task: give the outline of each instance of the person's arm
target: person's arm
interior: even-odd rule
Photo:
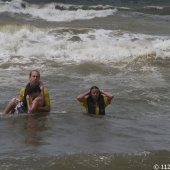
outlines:
[[[16,97],[12,98],[5,107],[3,112],[6,113],[4,114],[12,113],[15,107],[18,103],[19,101],[23,101],[25,88],[21,88],[19,92],[19,94],[18,98]]]
[[[90,92],[89,91],[87,92],[82,93],[77,96],[77,100],[80,102],[83,102],[85,98],[85,96],[89,95]]]
[[[34,100],[31,104],[30,102],[30,98],[28,94],[26,97],[28,111],[29,113],[33,113],[37,111],[38,105],[38,101],[39,100],[35,99]]]
[[[37,109],[38,112],[50,112],[51,110],[50,98],[49,93],[47,88],[43,87],[41,94],[43,93],[44,106],[43,104],[43,106],[39,106]]]
[[[107,96],[109,103],[110,103],[114,96],[110,93],[103,90],[100,90],[101,94],[105,96]]]

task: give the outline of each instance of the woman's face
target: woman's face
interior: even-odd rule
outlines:
[[[91,95],[94,100],[97,100],[99,96],[100,92],[99,89],[92,89],[91,91]]]

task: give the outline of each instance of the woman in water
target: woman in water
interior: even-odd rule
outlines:
[[[91,114],[101,115],[105,115],[105,109],[110,103],[113,97],[113,95],[111,93],[101,90],[96,86],[92,86],[94,87],[91,87],[89,91],[81,94],[77,96],[77,100],[85,107],[87,112]]]

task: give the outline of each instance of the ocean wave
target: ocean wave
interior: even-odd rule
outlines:
[[[155,16],[153,15],[161,16],[163,17],[164,15],[166,19],[170,14],[170,6],[142,6],[136,7],[136,6],[134,7],[114,7],[119,10],[117,11],[125,11],[138,13],[145,14],[149,14]]]
[[[164,16],[166,17],[170,15],[170,6],[143,6],[145,7],[140,7],[133,9],[132,10],[132,11],[144,13],[142,14],[148,14],[160,16]]]
[[[24,0],[15,0],[11,1],[0,1],[0,12],[1,14],[6,13],[14,18],[21,16],[27,21],[28,20],[42,20],[50,22],[63,22],[79,20],[87,20],[92,19],[97,17],[101,17],[101,18],[118,14],[118,15],[122,15],[125,12],[129,12],[124,14],[126,15],[138,15],[138,13],[147,14],[149,14],[154,17],[157,15],[156,19],[157,18],[161,16],[167,20],[169,20],[170,8],[169,6],[138,6],[140,7],[133,6],[129,6],[107,5],[100,5],[102,4],[94,5],[81,5],[58,3],[53,2],[36,4],[23,1]]]
[[[145,6],[137,11],[150,14],[159,15],[164,15],[162,16],[166,15],[170,15],[170,6]]]
[[[143,8],[148,9],[153,9],[162,10],[166,7],[160,6],[146,6]]]
[[[78,20],[83,19],[81,20],[91,19],[97,17],[105,17],[113,14],[118,11],[113,7],[108,5],[102,6],[104,5],[90,6],[77,5],[65,4],[56,3],[40,4],[32,4],[25,2],[21,0],[14,0],[10,2],[4,2],[0,1],[1,6],[0,7],[0,13],[7,12],[13,14],[24,14],[33,18],[42,19],[48,21],[56,21],[54,22],[63,21],[69,21]]]
[[[169,37],[163,36],[155,36],[140,34],[134,34],[126,32],[106,30],[81,29],[77,30],[66,28],[68,29],[39,29],[34,27],[28,26],[19,27],[19,26],[4,26],[0,28],[0,62],[1,60],[0,69],[22,68],[26,68],[31,65],[37,67],[37,65],[41,68],[56,68],[59,63],[63,65],[88,63],[89,62],[96,63],[105,64],[109,66],[122,67],[130,67],[134,69],[138,69],[145,68],[142,66],[164,66],[169,65],[170,61],[170,42]]]
[[[98,5],[94,6],[82,5],[73,5],[59,4],[53,4],[55,5],[55,9],[64,10],[68,10],[75,11],[80,9],[85,10],[97,10],[95,11],[100,10],[115,9],[115,7],[108,5]]]

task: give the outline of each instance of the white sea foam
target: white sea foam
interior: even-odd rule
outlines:
[[[148,9],[152,9],[163,10],[165,8],[161,6],[145,6],[144,8]]]
[[[4,32],[4,29],[0,31],[0,68],[4,69],[19,68],[26,68],[30,66],[37,66],[43,68],[45,67],[49,69],[59,63],[62,64],[78,64],[86,62],[91,62],[102,63],[110,65],[121,62],[128,63],[139,57],[151,55],[156,58],[159,57],[163,59],[170,57],[170,42],[169,37],[164,37],[152,36],[140,34],[133,34],[125,32],[105,30],[89,30],[85,33],[79,33],[75,34],[70,30],[61,32],[61,30],[50,30],[36,29],[25,27],[24,27],[11,31],[7,29]],[[79,41],[74,40],[74,36],[79,37]]]
[[[114,9],[108,9],[108,6],[102,6],[104,7],[100,10],[94,10],[92,5],[91,9],[84,10],[79,6],[68,5],[62,4],[52,3],[44,5],[35,5],[24,2],[25,8],[23,8],[21,4],[23,4],[22,0],[14,0],[10,2],[2,2],[0,1],[1,6],[0,7],[0,12],[9,12],[15,14],[15,13],[20,14],[27,14],[31,17],[34,18],[38,18],[43,19],[49,21],[66,21],[91,19],[97,17],[105,17],[109,15],[112,15],[118,10]],[[62,8],[61,9],[57,9],[56,6],[60,6]],[[70,6],[74,8],[74,10],[69,10]],[[64,10],[62,10],[63,7]]]
[[[117,8],[126,10],[130,10],[132,8],[126,7],[117,7]]]

